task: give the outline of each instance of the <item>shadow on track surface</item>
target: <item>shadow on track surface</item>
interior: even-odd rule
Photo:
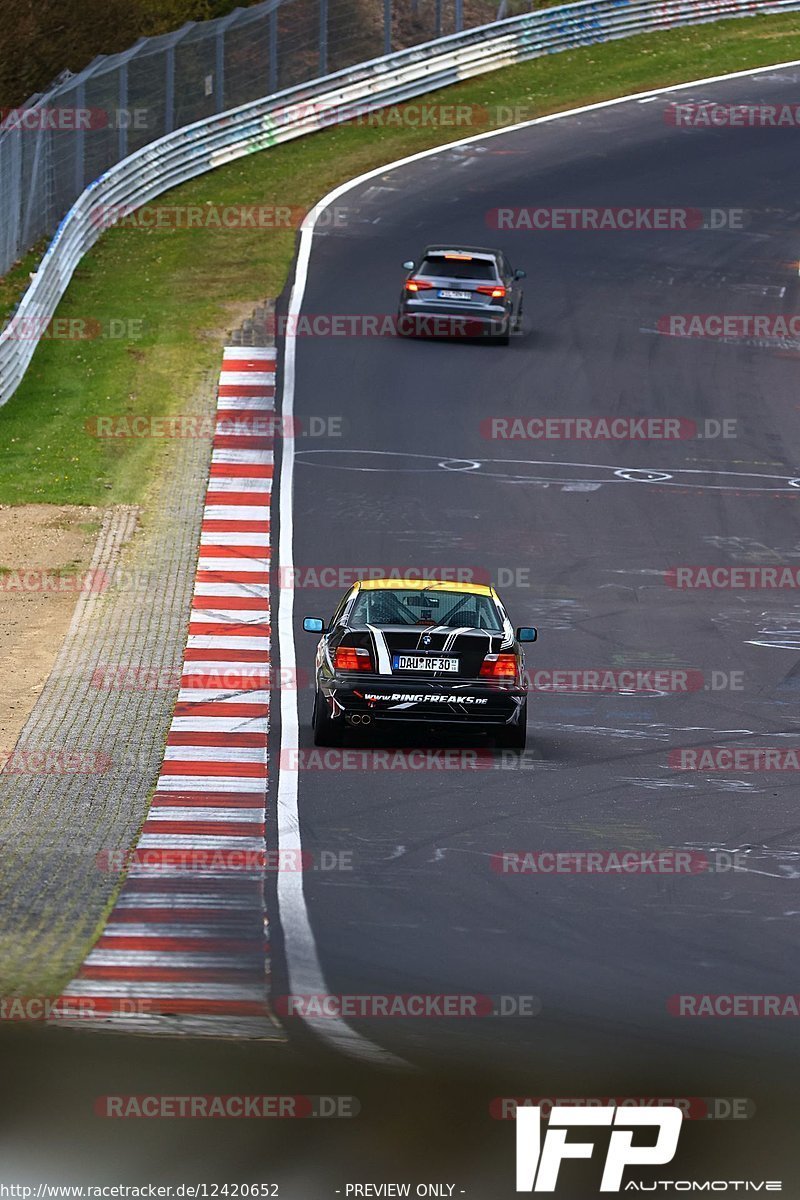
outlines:
[[[113,1034],[17,1027],[0,1032],[0,1053],[6,1085],[0,1098],[2,1183],[104,1185],[278,1183],[280,1200],[325,1200],[352,1183],[410,1182],[412,1189],[423,1183],[454,1184],[454,1192],[488,1200],[514,1196],[514,1121],[493,1118],[492,1101],[502,1097],[708,1097],[711,1077],[716,1097],[746,1097],[756,1104],[752,1119],[737,1121],[692,1120],[684,1122],[676,1159],[668,1166],[647,1171],[630,1167],[626,1179],[784,1179],[784,1194],[797,1195],[800,1173],[793,1153],[795,1071],[768,1061],[749,1080],[735,1059],[681,1062],[644,1053],[639,1070],[608,1065],[599,1071],[592,1061],[568,1073],[543,1045],[537,1070],[499,1072],[460,1070],[389,1073],[359,1068],[334,1057],[248,1043],[136,1038]],[[100,1097],[227,1095],[354,1096],[359,1115],[348,1118],[257,1119],[105,1118],[96,1114]],[[606,1132],[594,1130],[598,1148],[592,1163],[564,1163],[556,1193],[569,1198],[596,1195]]]

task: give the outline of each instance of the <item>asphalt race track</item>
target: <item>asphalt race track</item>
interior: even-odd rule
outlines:
[[[707,746],[792,749],[798,742],[800,603],[793,589],[679,589],[664,574],[680,564],[797,566],[800,560],[798,341],[665,337],[657,323],[670,314],[791,314],[798,302],[800,162],[796,128],[675,128],[664,116],[672,100],[751,104],[793,101],[800,69],[790,68],[611,106],[457,147],[383,173],[337,199],[347,217],[314,236],[302,314],[394,314],[405,260],[434,240],[498,246],[527,271],[525,332],[508,346],[361,336],[298,336],[295,414],[302,428],[319,416],[341,420],[341,436],[297,437],[293,561],[300,570],[373,566],[484,568],[497,583],[515,624],[537,624],[541,640],[525,654],[529,671],[642,668],[702,672],[701,686],[689,692],[531,693],[527,756],[497,756],[487,769],[304,769],[299,772],[300,829],[306,852],[350,851],[353,870],[306,871],[305,898],[326,988],[330,993],[473,993],[536,996],[542,1007],[536,1018],[352,1020],[359,1035],[414,1064],[533,1065],[549,1058],[567,1067],[718,1053],[743,1064],[782,1054],[793,1034],[791,1019],[678,1019],[667,1007],[674,994],[786,993],[796,950],[798,834],[796,771],[676,770],[669,751]],[[626,206],[726,210],[725,227],[633,232],[497,230],[486,217],[493,209],[525,206],[583,208]],[[504,851],[626,850],[734,855],[740,869],[687,874],[499,874],[491,857]],[[722,421],[735,436],[668,440],[502,440],[485,437],[487,418],[510,417],[681,417],[713,432]],[[301,629],[303,614],[329,617],[341,591],[301,585],[294,600],[298,668],[311,673],[316,640]],[[301,748],[310,749],[311,688],[300,689]]]

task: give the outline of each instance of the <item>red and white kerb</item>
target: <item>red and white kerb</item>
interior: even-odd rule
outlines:
[[[156,790],[122,891],[98,941],[63,996],[85,1000],[88,1012],[117,1028],[216,1036],[275,1036],[266,1001],[268,950],[263,890],[266,858],[265,823],[270,656],[270,504],[273,469],[272,437],[259,432],[258,414],[275,412],[275,348],[226,348],[218,391],[217,420],[181,685]]]

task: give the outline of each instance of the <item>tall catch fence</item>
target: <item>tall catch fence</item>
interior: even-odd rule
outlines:
[[[188,24],[170,34],[141,40],[124,53],[97,57],[88,67],[6,115],[0,126],[0,275],[42,238],[53,234],[63,216],[89,183],[129,154],[175,130],[286,89],[384,55],[496,19],[498,0],[425,0],[268,0],[211,21]]]

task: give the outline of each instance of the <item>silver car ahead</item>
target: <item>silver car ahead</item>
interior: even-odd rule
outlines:
[[[502,251],[484,248],[432,246],[426,247],[417,263],[410,260],[402,264],[408,273],[400,299],[398,313],[398,332],[403,336],[423,336],[457,338],[490,338],[507,345],[511,333],[522,329],[523,290],[519,281],[526,276],[523,270],[514,270]]]

